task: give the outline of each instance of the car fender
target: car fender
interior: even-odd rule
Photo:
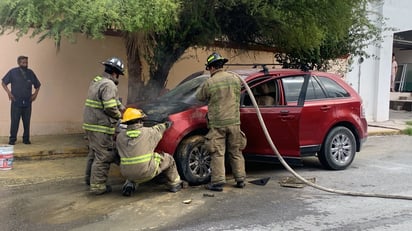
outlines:
[[[165,132],[162,139],[158,144],[156,150],[165,152],[174,155],[179,145],[185,137],[191,134],[207,134],[207,123],[206,119],[207,109],[207,105],[199,108],[192,108],[185,111],[173,114],[169,116],[169,120],[173,122],[173,125],[167,130]]]

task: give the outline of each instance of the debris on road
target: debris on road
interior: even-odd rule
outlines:
[[[248,182],[256,185],[258,185],[263,186],[267,184],[267,183],[270,179],[270,177],[267,177],[263,178],[255,180],[250,181]]]
[[[210,193],[204,193],[203,196],[206,197],[214,197],[214,194]]]
[[[284,187],[301,188],[302,188],[307,185],[302,181],[298,179],[295,177],[283,177],[279,182],[280,185]],[[305,179],[311,182],[314,183],[316,182],[316,178],[314,177],[310,178],[307,178]]]

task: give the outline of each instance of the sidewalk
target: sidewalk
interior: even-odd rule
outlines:
[[[388,121],[378,122],[368,121],[368,135],[370,136],[383,135],[392,135],[401,134],[401,131],[407,129],[405,128],[412,127],[412,126],[409,126],[405,123],[408,121],[412,121],[412,112],[399,110],[400,111],[394,110],[390,110],[389,119]]]
[[[71,157],[85,157],[88,152],[87,143],[84,134],[70,134],[68,135],[56,135],[34,136],[31,138],[32,144],[28,145],[23,144],[20,139],[14,146],[14,160],[36,160],[55,159]],[[390,118],[388,121],[380,122],[369,122],[368,131],[369,136],[386,135],[394,135],[401,134],[401,131],[407,128],[406,121],[412,121],[412,112],[390,110]],[[8,141],[8,137],[0,137],[0,145],[6,145]]]
[[[88,151],[87,141],[84,134],[69,134],[67,135],[48,135],[32,136],[31,139],[32,144],[29,145],[23,144],[21,140],[17,140],[16,144],[14,146],[14,160],[46,160],[63,158],[72,157],[82,157],[87,155]],[[8,142],[8,137],[0,137],[0,145],[6,145]]]

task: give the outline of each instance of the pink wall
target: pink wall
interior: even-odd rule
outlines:
[[[168,81],[166,87],[170,89],[178,84],[182,80],[186,77],[196,72],[200,71],[205,70],[205,62],[207,58],[211,53],[215,51],[220,53],[224,57],[229,59],[228,63],[233,64],[270,63],[274,63],[274,56],[272,52],[255,51],[247,50],[240,50],[217,48],[212,48],[208,49],[202,48],[189,48],[181,58],[174,65],[169,74]],[[225,68],[229,69],[238,68],[236,69],[245,68],[251,68],[251,66],[233,66],[227,67]]]
[[[17,66],[16,58],[20,55],[25,55],[29,57],[29,67],[35,72],[42,84],[37,100],[33,104],[31,127],[31,134],[36,135],[53,134],[76,133],[82,132],[81,126],[84,101],[86,96],[89,83],[93,77],[102,73],[102,66],[99,62],[104,60],[110,56],[118,56],[125,59],[125,51],[121,38],[107,36],[104,40],[88,40],[80,36],[76,44],[65,42],[62,43],[59,53],[51,40],[38,43],[36,39],[22,38],[16,43],[14,34],[0,36],[0,45],[2,53],[0,56],[0,77],[2,78],[10,68]],[[10,125],[10,104],[6,92],[1,87],[0,94],[0,136],[8,136]],[[125,98],[127,95],[127,76],[120,81],[119,90],[121,97]],[[20,124],[19,135],[19,140],[23,130]]]

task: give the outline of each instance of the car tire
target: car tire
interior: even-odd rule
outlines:
[[[210,177],[211,173],[210,168],[210,164],[211,158],[209,153],[206,149],[204,144],[206,139],[200,135],[196,135],[187,138],[180,143],[175,160],[176,158],[176,163],[180,176],[185,180],[191,185],[197,185],[204,184],[210,181]]]
[[[321,163],[325,168],[333,170],[342,170],[347,168],[351,164],[354,159],[356,152],[356,145],[355,138],[353,134],[349,129],[345,127],[340,126],[332,129],[328,134],[323,144],[320,152],[318,158]]]

